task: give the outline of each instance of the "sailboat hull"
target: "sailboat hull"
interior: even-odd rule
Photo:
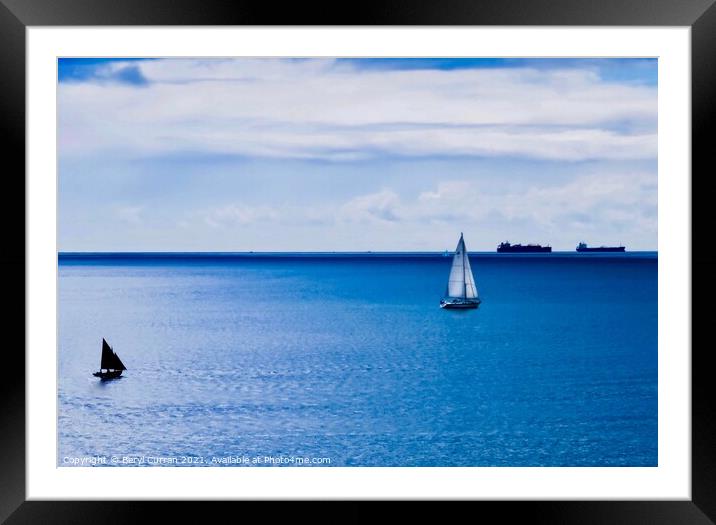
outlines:
[[[479,299],[473,300],[458,299],[456,300],[442,300],[439,307],[447,309],[473,309],[478,307],[481,301]]]
[[[114,379],[119,378],[122,374],[122,370],[116,370],[112,371],[102,372],[103,371],[93,373],[93,376],[98,377],[104,380]]]

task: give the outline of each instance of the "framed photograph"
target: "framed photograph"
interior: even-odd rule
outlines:
[[[693,174],[706,169],[707,133],[713,127],[716,9],[710,2],[612,2],[597,7],[576,2],[556,9],[538,1],[528,11],[463,2],[421,11],[396,9],[345,20],[325,12],[319,26],[308,12],[282,15],[217,3],[142,6],[138,11],[101,3],[88,12],[72,1],[3,2],[4,127],[24,180],[26,232],[2,258],[9,271],[24,273],[25,354],[15,354],[4,395],[4,491],[0,516],[12,523],[51,521],[59,512],[74,524],[108,511],[120,522],[137,516],[118,500],[443,500],[498,501],[501,515],[562,522],[709,523],[715,518],[712,395],[703,345],[693,344],[692,275],[700,274],[699,295],[710,292],[709,260],[692,257],[691,240],[699,237]],[[7,224],[23,212],[7,207]]]

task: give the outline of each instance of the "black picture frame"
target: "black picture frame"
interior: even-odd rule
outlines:
[[[0,268],[5,269],[5,284],[15,301],[6,300],[5,333],[18,335],[25,318],[25,286],[17,276],[25,274],[25,230],[18,223],[25,215],[25,184],[25,31],[28,26],[138,25],[526,25],[690,26],[691,30],[692,74],[692,240],[710,240],[705,202],[710,193],[703,190],[712,169],[711,140],[716,123],[716,0],[500,0],[447,0],[418,3],[405,0],[364,1],[349,10],[344,3],[282,4],[280,8],[270,3],[214,0],[122,0],[0,0],[0,127],[6,151],[3,165],[6,200],[13,202],[0,207],[4,226],[4,247],[0,254]],[[691,282],[698,280],[698,287],[692,287],[692,349],[692,374],[692,499],[688,501],[582,501],[476,502],[481,516],[499,514],[502,523],[517,519],[541,523],[599,523],[704,524],[716,522],[716,417],[716,390],[708,362],[711,345],[697,344],[697,335],[704,331],[710,309],[695,308],[700,298],[714,297],[713,271],[714,259],[707,250],[691,253]],[[17,342],[3,347],[4,371],[0,384],[0,520],[9,523],[119,523],[141,521],[148,507],[159,505],[154,502],[113,502],[25,501],[25,356],[25,330]],[[207,511],[176,502],[162,507],[163,521],[180,517],[205,521]],[[357,509],[340,515],[354,518],[363,511]]]

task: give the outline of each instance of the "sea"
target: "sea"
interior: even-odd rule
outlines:
[[[255,467],[444,466],[657,466],[657,253],[575,254],[469,254],[481,302],[475,310],[445,310],[438,307],[450,273],[451,257],[441,253],[193,254],[113,254],[63,253],[58,256],[58,466]],[[127,367],[121,379],[102,381],[92,375],[99,366],[104,337]]]

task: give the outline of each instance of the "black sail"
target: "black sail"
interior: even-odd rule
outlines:
[[[100,369],[126,370],[125,366],[117,355],[111,348],[108,344],[104,338],[103,340],[102,350],[101,365]]]
[[[122,362],[119,357],[116,353],[113,353],[113,363],[111,367],[112,368],[116,370],[126,370],[125,366]]]
[[[103,339],[102,344],[101,369],[107,369],[114,368],[114,359],[115,355],[104,338]]]

